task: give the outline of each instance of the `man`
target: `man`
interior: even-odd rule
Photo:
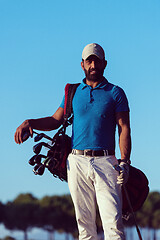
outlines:
[[[129,167],[131,147],[129,112],[128,102],[124,91],[120,88],[108,82],[103,76],[104,70],[107,65],[103,48],[97,44],[93,43],[87,45],[82,52],[82,60],[81,65],[86,77],[78,87],[72,102],[74,117],[72,131],[72,152],[69,156],[67,161],[68,181],[69,187],[74,204],[79,233],[79,239],[92,240],[97,240],[97,234],[95,221],[96,217],[96,201],[98,205],[104,231],[105,239],[117,240],[120,239],[125,239],[122,222],[121,186],[126,183],[129,173]],[[64,99],[60,106],[53,116],[37,119],[32,119],[24,121],[17,129],[15,135],[15,141],[19,144],[23,142],[22,136],[25,131],[29,131],[31,136],[33,135],[33,129],[42,130],[50,130],[57,129],[61,124],[63,120]],[[119,139],[119,144],[121,155],[121,170],[120,174],[114,170],[113,166],[119,163],[115,156],[115,133],[116,125],[118,125]]]

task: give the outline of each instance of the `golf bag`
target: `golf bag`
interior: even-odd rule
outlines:
[[[149,191],[149,187],[148,185],[149,183],[147,178],[145,174],[140,170],[130,165],[129,168],[129,177],[127,182],[125,185],[125,189],[122,185],[122,203],[123,201],[122,209],[123,215],[124,217],[129,215],[131,212],[131,207],[132,205],[133,212],[135,212],[141,208],[148,195]],[[130,200],[130,204],[129,202],[126,195],[126,190],[127,192],[127,194]],[[131,203],[131,206],[130,205]]]
[[[32,132],[38,135],[34,138],[35,143],[43,138],[50,140],[50,145],[49,143],[41,142],[37,144],[33,147],[33,151],[35,154],[29,161],[30,165],[34,166],[33,172],[37,175],[43,175],[45,168],[46,168],[52,173],[54,177],[58,177],[59,179],[63,181],[67,181],[67,174],[66,161],[68,156],[71,151],[71,139],[66,133],[66,128],[70,125],[71,125],[73,120],[72,109],[72,101],[75,91],[79,84],[67,84],[65,88],[65,93],[64,114],[64,120],[62,125],[58,131],[54,136],[55,137],[51,138],[50,137],[43,133],[38,134],[34,131]],[[42,146],[44,146],[49,149],[46,156],[40,153]],[[45,158],[45,160],[41,163],[41,158]]]
[[[55,143],[52,148],[48,151],[47,157],[50,157],[50,161],[45,165],[48,169],[53,175],[54,176],[66,181],[67,181],[67,174],[66,161],[68,156],[72,149],[71,148],[71,138],[65,133],[66,131],[67,126],[72,124],[73,118],[73,116],[71,116],[72,112],[72,103],[73,97],[78,86],[79,86],[79,82],[78,84],[67,84],[65,88],[65,95],[64,114],[64,121],[62,126],[58,132],[57,132],[53,138],[53,140]]]

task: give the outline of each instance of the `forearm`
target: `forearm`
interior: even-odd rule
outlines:
[[[45,118],[33,119],[26,120],[31,127],[33,129],[45,131],[48,131],[56,129],[61,125],[61,122],[57,120],[53,117],[43,117]]]
[[[131,143],[130,124],[129,116],[129,112],[120,112],[116,114],[118,127],[119,137],[119,144],[121,155],[121,160],[124,160],[120,162],[120,167],[121,169],[120,174],[117,178],[118,181],[116,182],[119,184],[124,184],[127,182],[129,175],[129,165],[127,164],[130,164]]]
[[[23,143],[23,136],[25,132],[29,132],[29,133],[32,138],[33,134],[33,129],[44,131],[48,131],[53,130],[59,128],[59,127],[62,123],[63,119],[63,108],[58,108],[58,109],[54,115],[49,117],[34,119],[29,119],[24,121],[16,130],[14,137],[16,143],[18,144]]]
[[[121,129],[123,130],[119,133],[119,144],[121,155],[121,159],[125,159],[128,160],[130,159],[131,149],[131,141],[130,128],[127,126],[125,126]]]

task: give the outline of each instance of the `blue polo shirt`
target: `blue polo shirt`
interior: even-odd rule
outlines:
[[[115,114],[116,112],[129,111],[128,101],[124,92],[121,88],[110,83],[104,78],[102,82],[94,88],[86,84],[85,83],[85,78],[82,82],[78,87],[74,96],[72,104],[73,106],[73,112],[74,116],[72,130],[72,148],[80,150],[88,149],[97,150],[105,149],[110,150],[115,150],[115,139],[116,121]],[[60,107],[64,108],[64,97]]]

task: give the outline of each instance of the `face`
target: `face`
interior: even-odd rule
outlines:
[[[85,60],[81,62],[81,66],[85,73],[86,77],[87,80],[90,81],[99,81],[101,80],[103,76],[104,70],[107,64],[107,61],[99,59],[99,58],[94,55],[89,56],[86,60]]]

